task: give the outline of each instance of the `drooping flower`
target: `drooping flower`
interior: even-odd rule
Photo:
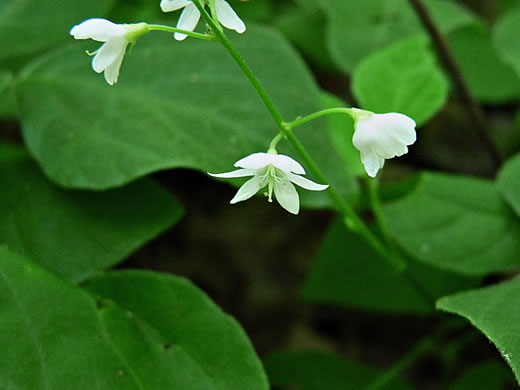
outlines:
[[[149,28],[146,23],[128,24],[115,24],[106,19],[94,18],[86,20],[80,24],[75,26],[70,30],[70,34],[76,39],[92,39],[100,42],[104,42],[102,46],[93,53],[92,68],[98,73],[104,72],[105,78],[108,84],[112,85],[116,83],[118,79],[120,69],[128,44],[135,44],[138,38],[148,32]]]
[[[362,162],[368,175],[372,177],[376,176],[378,171],[384,166],[385,159],[388,159],[408,153],[408,146],[412,144],[416,141],[415,121],[404,114],[398,113],[392,113],[378,114],[368,111],[352,108],[351,110],[355,125],[355,131],[353,137],[353,144],[360,152]]]
[[[188,31],[193,31],[197,25],[201,16],[199,11],[195,5],[191,0],[162,0],[160,5],[163,12],[169,12],[184,8],[177,24],[177,28]],[[226,0],[214,0],[216,13],[219,22],[225,27],[229,29],[234,30],[239,33],[243,33],[246,29],[245,23],[241,20]],[[185,39],[187,35],[178,32],[174,34],[175,39],[180,41]],[[208,0],[200,0],[202,7],[206,4]]]
[[[217,174],[208,173],[212,176],[222,178],[232,178],[254,176],[244,183],[230,202],[232,204],[249,199],[267,185],[268,189],[266,195],[271,203],[273,191],[279,204],[285,209],[293,214],[298,214],[299,210],[299,196],[293,184],[293,183],[305,189],[313,191],[321,191],[327,189],[328,185],[317,184],[312,181],[301,176],[306,173],[304,169],[297,161],[288,156],[279,154],[271,151],[267,153],[254,153],[236,162],[234,166],[242,169],[225,173]]]

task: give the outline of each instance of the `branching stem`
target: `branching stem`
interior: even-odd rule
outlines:
[[[503,159],[500,152],[490,134],[485,116],[481,107],[477,102],[472,93],[462,73],[444,36],[434,21],[422,0],[409,0],[412,6],[415,10],[425,29],[426,29],[437,48],[446,69],[450,75],[456,88],[459,92],[460,96],[473,120],[474,125],[485,144],[494,163],[497,168],[502,164]]]

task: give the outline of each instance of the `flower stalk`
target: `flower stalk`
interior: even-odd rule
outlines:
[[[367,226],[348,203],[329,182],[318,166],[308,153],[292,131],[292,127],[302,124],[318,117],[332,113],[347,113],[350,115],[351,110],[347,108],[323,110],[292,122],[286,122],[261,83],[256,77],[243,58],[223,31],[219,30],[212,18],[200,3],[199,0],[193,0],[200,13],[217,38],[232,57],[250,81],[279,128],[281,134],[290,142],[302,159],[320,182],[328,186],[328,192],[337,209],[345,218],[345,222],[348,227],[364,237],[375,250],[394,267],[397,271],[402,272],[406,268],[406,264],[400,259],[393,256],[389,256],[387,249],[378,238]],[[284,137],[276,136],[272,141],[276,143]]]

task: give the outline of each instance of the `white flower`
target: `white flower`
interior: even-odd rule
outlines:
[[[379,169],[383,168],[385,159],[388,159],[408,153],[407,146],[413,144],[416,140],[415,121],[404,114],[396,113],[376,114],[371,112],[353,108],[351,109],[355,124],[355,131],[353,137],[353,144],[360,152],[362,162],[368,175],[372,177],[376,176]]]
[[[271,153],[254,153],[236,162],[234,166],[242,169],[220,174],[209,174],[215,177],[226,178],[233,178],[250,176],[254,176],[244,183],[230,202],[232,204],[249,199],[265,186],[268,186],[267,196],[271,203],[273,190],[278,203],[285,209],[293,214],[298,214],[299,210],[299,197],[295,188],[292,183],[311,191],[321,191],[327,189],[329,185],[323,185],[315,183],[299,175],[305,174],[304,168],[296,161],[288,156]]]
[[[149,31],[147,23],[129,24],[116,24],[104,19],[94,18],[86,20],[80,24],[75,26],[70,30],[70,34],[76,39],[91,39],[104,43],[100,48],[93,53],[94,57],[92,62],[92,66],[95,72],[100,73],[104,71],[105,78],[108,84],[112,85],[117,82],[119,74],[120,67],[124,57],[128,44],[134,44],[139,37]]]
[[[177,25],[177,28],[189,31],[193,31],[197,25],[201,15],[194,3],[190,0],[162,0],[160,5],[163,12],[169,12],[184,8]],[[246,29],[245,23],[241,20],[229,4],[224,0],[215,0],[215,8],[218,20],[225,27],[236,31],[239,33],[243,33]],[[185,39],[188,36],[179,32],[174,34],[175,39],[180,41]],[[207,0],[200,0],[202,6],[204,6]]]

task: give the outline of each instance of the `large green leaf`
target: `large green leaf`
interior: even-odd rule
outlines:
[[[224,313],[206,296],[185,279],[148,272],[125,271],[109,273],[108,275],[92,279],[87,285],[89,290],[102,297],[111,299],[122,307],[134,313],[149,323],[167,339],[183,348],[204,370],[212,378],[213,387],[220,390],[237,389],[259,390],[269,388],[260,362],[256,356],[245,334],[235,320]]]
[[[229,171],[238,159],[253,152],[265,151],[278,130],[253,88],[222,47],[215,43],[190,39],[177,43],[170,34],[151,34],[140,40],[131,55],[127,55],[118,84],[112,87],[90,69],[89,58],[84,55],[84,48],[94,49],[97,43],[77,44],[55,53],[36,63],[24,76],[18,86],[19,98],[23,115],[23,132],[29,148],[50,177],[64,186],[97,189],[116,186],[153,171],[176,167],[188,167],[211,172]],[[284,116],[291,119],[321,108],[319,91],[305,66],[284,40],[271,30],[250,26],[246,35],[237,38],[237,45],[266,87]],[[323,120],[297,129],[297,135],[331,180],[345,194],[355,188],[351,176],[338,167],[340,161],[323,131]],[[315,198],[328,202],[328,194],[314,193]],[[285,142],[281,144],[280,151],[294,153]]]
[[[402,247],[417,259],[433,266],[467,274],[481,274],[512,269],[520,267],[520,222],[501,198],[493,182],[482,179],[433,173],[424,173],[415,191],[399,201],[388,205],[384,208],[392,235]]]
[[[129,310],[123,310],[109,301],[96,301],[81,289],[70,283],[8,251],[5,247],[0,247],[0,345],[4,358],[0,362],[0,388],[14,390],[64,389],[87,390],[131,390],[136,389],[158,390],[169,389],[220,390],[221,371],[211,371],[181,346],[182,340],[173,339]],[[222,320],[223,314],[213,305],[213,317],[208,317],[201,334],[193,332],[193,337],[219,336],[212,328],[216,325],[236,336],[233,352],[239,357],[242,353],[240,341],[249,346],[238,326],[227,317]],[[172,296],[170,315],[182,323],[185,312],[178,310],[179,299],[184,293],[208,299],[196,288],[184,280],[169,277],[175,282],[177,296]],[[226,362],[237,363],[221,353],[222,367]],[[195,316],[200,307],[192,306],[189,311]],[[246,388],[263,389],[268,387],[259,385]],[[264,379],[260,368],[258,378]]]
[[[360,363],[347,360],[333,353],[309,350],[293,351],[282,351],[273,352],[265,358],[264,362],[269,378],[273,385],[284,386],[294,386],[300,390],[350,390],[367,388],[379,374],[378,370]],[[410,386],[399,380],[394,380],[380,390],[398,390],[411,389]]]
[[[493,39],[496,46],[503,59],[509,63],[515,70],[520,77],[520,41],[518,38],[518,27],[520,23],[520,8],[517,8],[512,11],[505,14],[496,24],[493,34]]]
[[[67,1],[57,0],[47,0],[43,2],[38,0],[1,0],[0,5],[0,54],[0,61],[7,58],[24,56],[39,52],[69,38],[68,34],[71,27],[88,18],[104,16],[113,4],[113,0],[98,0],[94,1],[86,0]]]
[[[415,14],[407,0],[321,0],[324,9],[329,18],[328,35],[328,42],[331,53],[338,66],[346,72],[350,73],[359,62],[367,55],[403,38],[421,32],[422,28]],[[438,0],[429,0],[426,4],[434,19],[444,33],[471,22],[475,18],[468,11],[452,1]]]
[[[315,64],[325,69],[333,69],[334,67],[326,45],[326,19],[318,4],[316,2],[311,6],[296,6],[288,7],[276,18],[276,25],[281,32],[307,57]]]
[[[306,299],[313,302],[338,304],[346,307],[387,312],[407,312],[419,314],[432,313],[434,299],[475,285],[475,280],[458,276],[421,264],[409,261],[406,276],[399,272],[369,246],[362,237],[347,230],[342,222],[338,221],[329,230],[316,257],[315,262],[304,286],[303,294]],[[418,291],[415,287],[419,283],[427,294]]]
[[[0,193],[0,243],[6,244],[12,249],[74,281],[84,280],[93,274],[120,262],[134,250],[173,224],[180,218],[182,211],[180,204],[158,185],[150,180],[141,180],[122,188],[104,192],[67,191],[57,187],[43,175],[24,150],[18,147],[0,144],[0,182],[3,189]]]
[[[498,103],[514,99],[520,96],[520,79],[511,67],[502,61],[493,45],[489,32],[481,25],[472,25],[457,30],[449,34],[448,39],[456,60],[470,88],[476,97],[485,102],[494,103]]]
[[[492,286],[462,293],[440,299],[436,304],[439,309],[454,313],[466,318],[477,328],[485,334],[496,346],[505,360],[512,368],[518,381],[520,382],[520,307],[518,303],[520,299],[520,277],[515,279]]]
[[[353,75],[353,91],[362,108],[381,113],[390,112],[401,112],[411,117],[419,124],[425,122],[444,106],[448,95],[449,84],[443,74],[438,67],[434,54],[430,51],[428,40],[424,37],[414,37],[397,43],[385,49],[378,51],[362,60],[356,68]]]
[[[520,215],[520,153],[506,162],[498,173],[497,180],[497,186],[504,198],[514,210],[519,217]]]

